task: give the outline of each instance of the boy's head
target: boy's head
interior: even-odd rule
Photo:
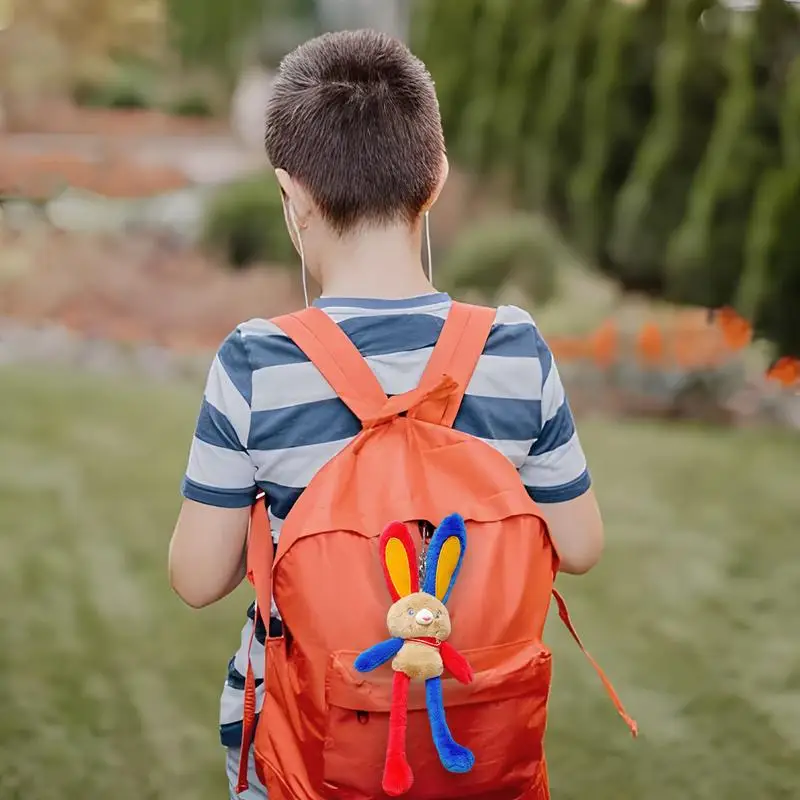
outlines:
[[[323,227],[332,235],[341,236],[364,226],[413,225],[436,198],[448,172],[439,109],[433,83],[425,66],[397,39],[369,30],[328,33],[305,43],[284,58],[268,104],[265,141],[267,153],[286,198],[291,228]]]

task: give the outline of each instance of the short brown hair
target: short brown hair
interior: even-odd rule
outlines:
[[[440,178],[444,149],[440,113],[432,79],[424,64],[399,40],[375,31],[359,30],[324,34],[301,45],[283,59],[268,103],[265,144],[273,168],[282,168],[307,189],[329,225],[341,234],[364,222],[387,223],[400,218],[413,222],[431,198]]]

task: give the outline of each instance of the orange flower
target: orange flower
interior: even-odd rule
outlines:
[[[743,349],[751,342],[753,333],[751,324],[733,309],[728,307],[717,310],[714,316],[715,320],[723,335],[725,341],[729,348],[734,351]]]
[[[640,360],[647,365],[653,367],[663,362],[665,357],[665,343],[663,334],[658,324],[654,322],[650,322],[645,324],[641,329],[637,338],[637,350]]]
[[[800,385],[800,359],[790,357],[786,356],[779,359],[767,372],[767,378],[771,380],[775,380],[786,387]]]
[[[596,365],[601,368],[608,368],[615,362],[618,356],[619,338],[617,327],[613,320],[608,320],[598,329],[590,339],[590,347],[592,355]]]

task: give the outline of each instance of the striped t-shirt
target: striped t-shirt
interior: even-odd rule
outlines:
[[[211,367],[181,491],[189,499],[220,507],[246,507],[262,489],[266,494],[274,539],[278,539],[283,521],[316,472],[345,447],[360,430],[359,422],[297,346],[269,321],[256,318],[237,327],[224,341]],[[530,316],[519,308],[508,306],[497,309],[495,322],[454,424],[454,428],[482,439],[512,460],[533,500],[548,503],[566,501],[583,494],[591,485],[586,463],[552,355]],[[452,303],[447,294],[434,294],[403,300],[323,298],[315,303],[335,320],[367,361],[388,396],[403,393],[417,387]],[[251,604],[237,653],[230,661],[221,701],[220,732],[224,746],[238,746],[241,740],[244,678],[254,610]],[[263,700],[263,650],[266,631],[259,624],[251,653],[258,686],[258,708]]]

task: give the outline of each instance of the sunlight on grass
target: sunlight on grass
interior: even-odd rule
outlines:
[[[58,800],[99,797],[121,800],[208,800],[227,796],[216,727],[218,693],[248,602],[247,589],[205,613],[186,611],[168,589],[165,568],[167,542],[179,502],[178,489],[199,399],[199,387],[154,388],[135,381],[3,369],[0,373],[0,699],[0,797],[4,800]],[[548,745],[554,794],[560,800],[790,799],[800,784],[800,660],[796,632],[800,609],[800,439],[784,434],[588,421],[581,430],[606,518],[609,543],[603,562],[589,577],[559,579],[584,641],[610,675],[642,730],[641,739],[632,742],[588,664],[555,622],[548,631],[557,667]]]

